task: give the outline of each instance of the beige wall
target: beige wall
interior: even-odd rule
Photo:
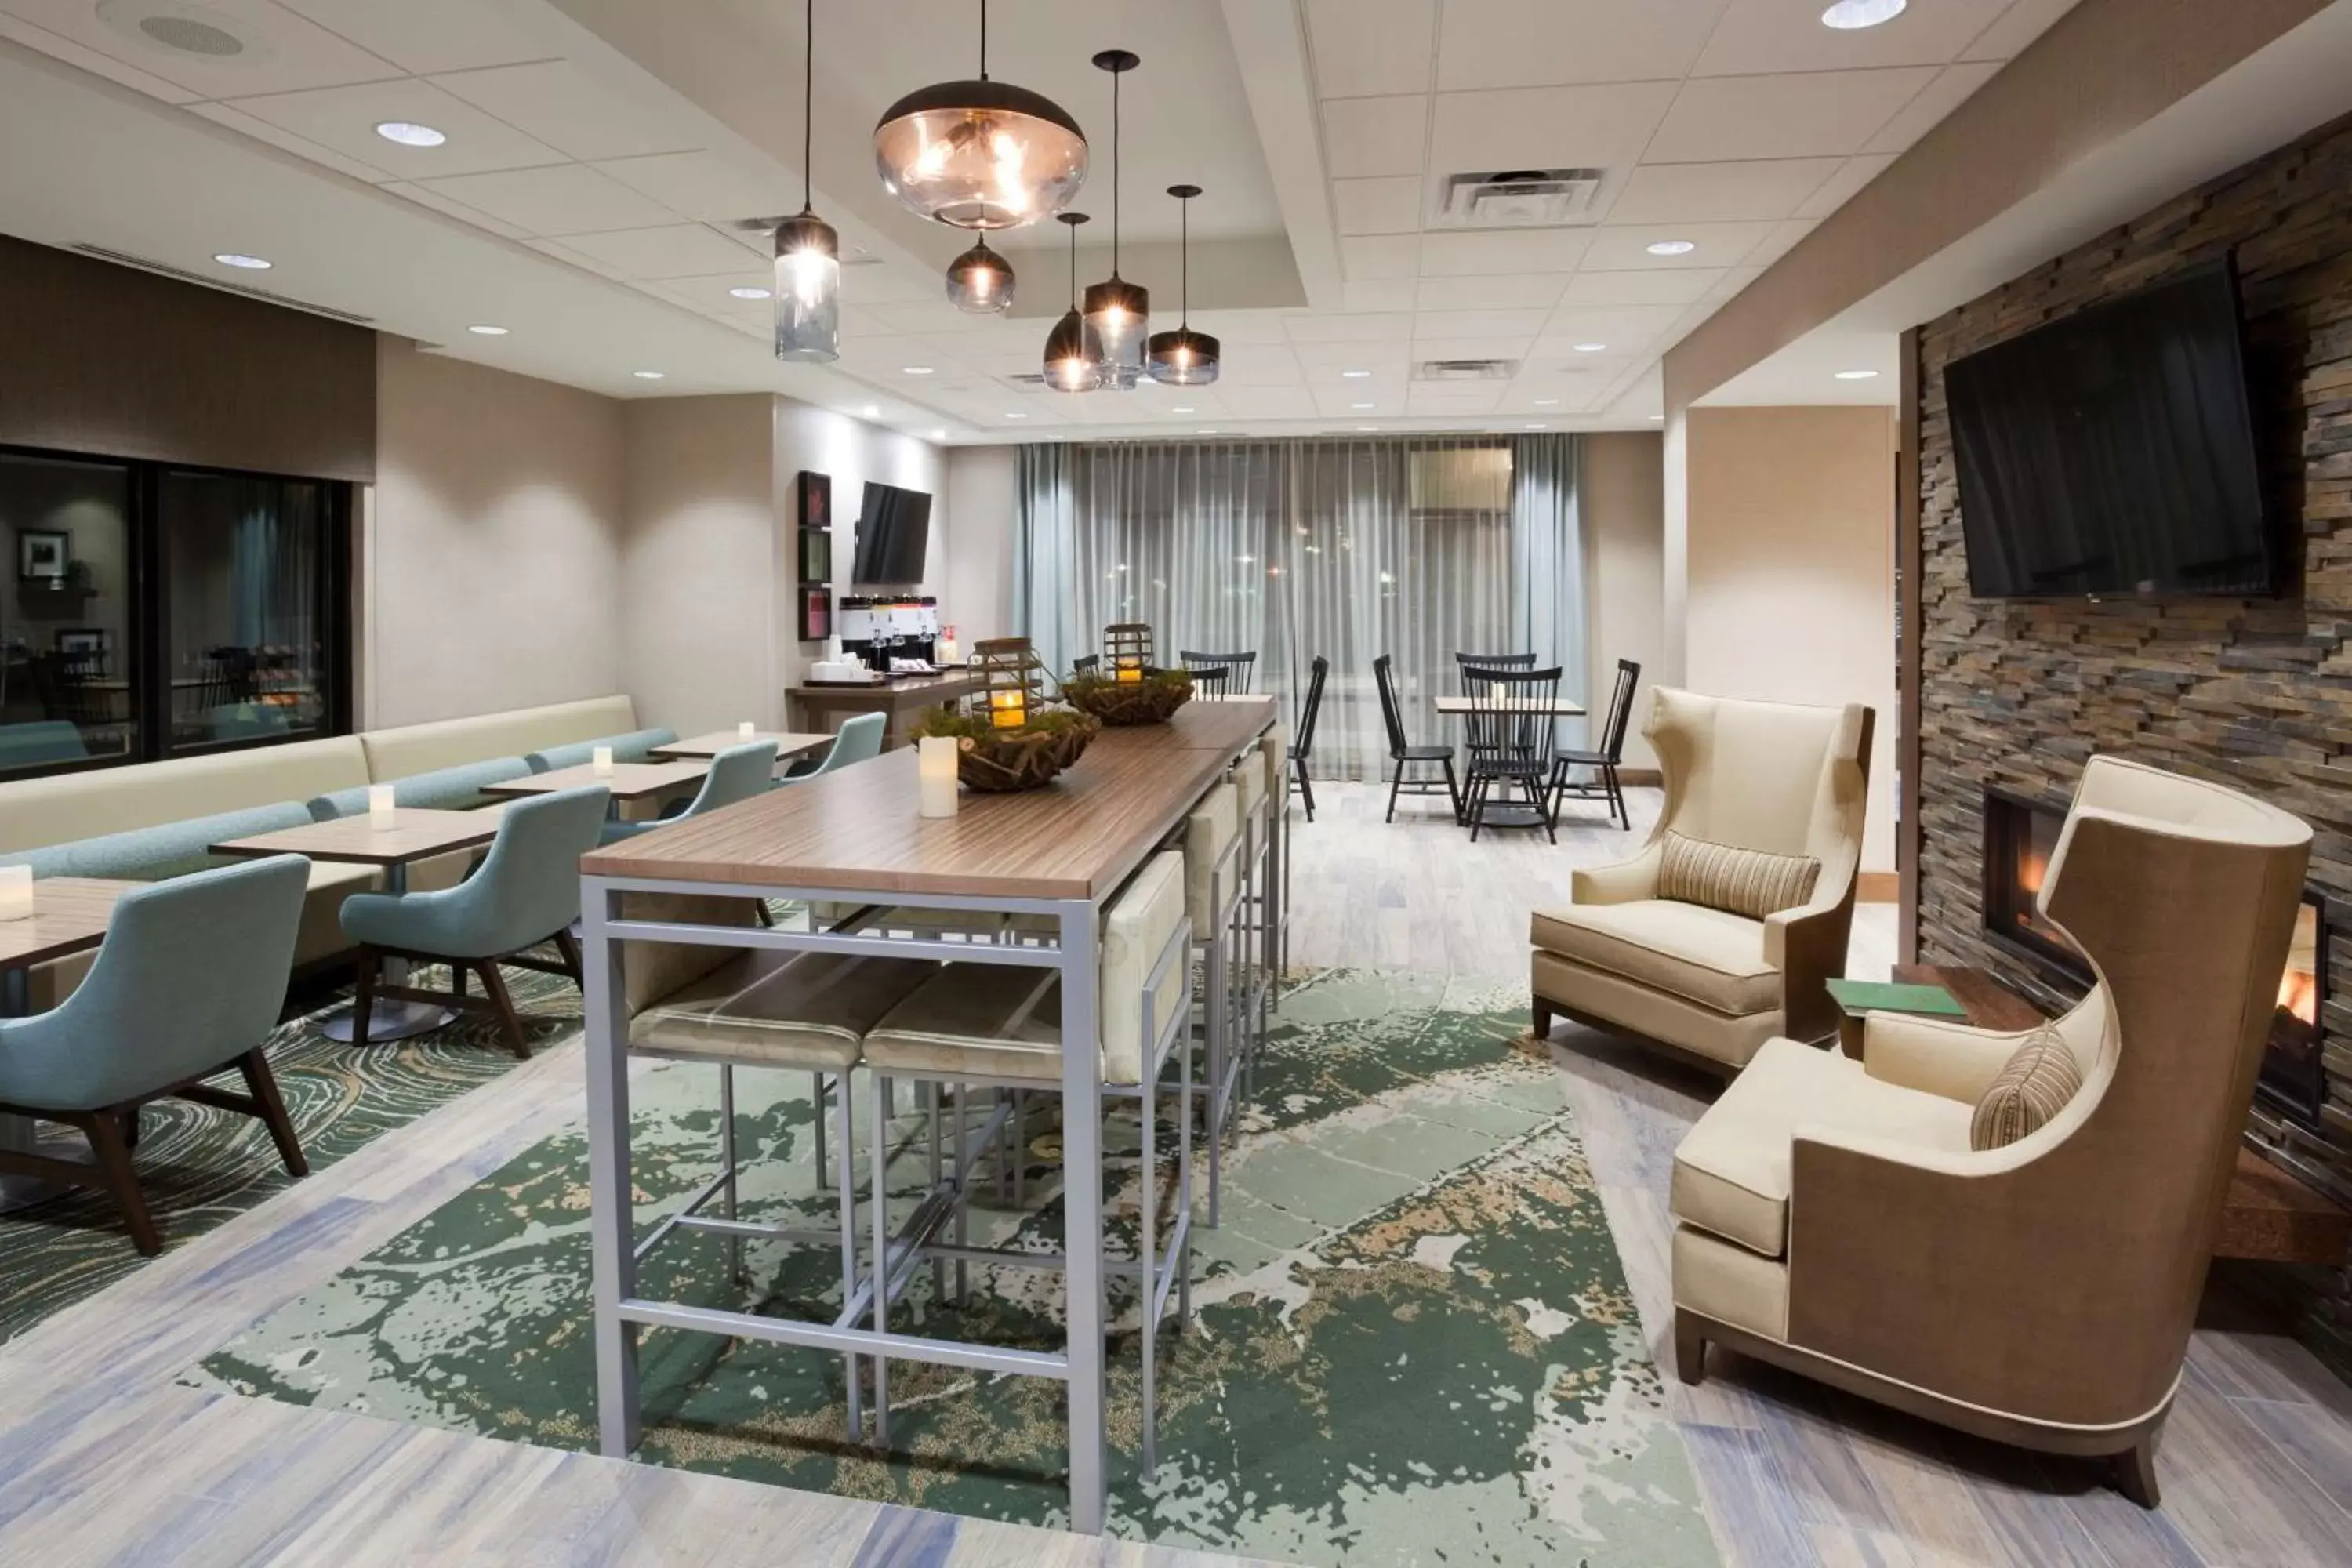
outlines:
[[[955,524],[949,536],[940,595],[942,615],[956,626],[967,648],[974,639],[1013,635],[1016,447],[1009,446],[956,447],[947,457],[947,491]]]
[[[619,609],[624,484],[622,404],[602,396],[422,352],[404,339],[378,340],[377,475],[362,540],[361,725],[382,727],[608,694],[623,688]]]
[[[1892,870],[1896,728],[1893,561],[1895,430],[1891,410],[1873,407],[1698,408],[1687,411],[1687,608],[1685,657],[1687,686],[1717,695],[1809,703],[1864,702],[1878,710],[1863,864],[1864,870]]]
[[[1654,769],[1656,760],[1639,732],[1648,692],[1659,683],[1664,652],[1664,438],[1655,433],[1603,433],[1585,436],[1580,511],[1586,557],[1591,744],[1598,746],[1617,659],[1629,658],[1643,666],[1623,756],[1628,768]]]

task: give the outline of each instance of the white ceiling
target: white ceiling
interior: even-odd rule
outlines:
[[[773,389],[960,441],[1052,434],[1642,425],[1656,408],[1656,360],[2063,14],[2074,0],[1918,0],[1895,23],[1861,33],[1822,27],[1818,0],[1035,0],[992,16],[991,72],[1049,93],[1089,128],[1096,171],[1080,204],[1109,227],[1108,79],[1086,63],[1098,47],[1134,47],[1145,64],[1126,81],[1122,271],[1153,287],[1158,317],[1175,316],[1175,213],[1161,186],[1197,181],[1192,320],[1227,342],[1220,385],[1069,397],[1021,386],[1067,281],[1058,249],[1006,237],[1024,279],[1021,317],[961,317],[941,300],[937,268],[963,240],[900,212],[873,177],[867,132],[887,101],[926,80],[972,74],[976,7],[963,0],[866,0],[818,12],[815,198],[849,246],[842,364],[829,371],[776,364],[766,352],[767,306],[726,292],[766,282],[766,238],[734,221],[800,205],[800,0],[710,0],[693,8],[607,0],[144,0],[243,37],[247,48],[226,59],[165,49],[137,32],[140,1],[0,0],[0,128],[47,156],[0,161],[0,229],[54,244],[95,243],[372,319],[457,354],[625,396]],[[1446,174],[1554,165],[1605,171],[1585,224],[1529,231],[1433,231],[1428,219]],[[1413,381],[1412,364],[1437,357],[1519,361],[1511,379],[1466,384]],[[383,120],[418,121],[448,133],[437,149],[398,147],[372,130]],[[208,258],[228,248],[269,256],[273,272],[226,275]],[[1650,256],[1663,238],[1694,241],[1686,257]],[[1107,246],[1093,246],[1081,276],[1108,271]],[[512,329],[495,340],[463,331],[486,320]]]

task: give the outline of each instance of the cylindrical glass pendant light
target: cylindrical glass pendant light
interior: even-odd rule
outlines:
[[[890,106],[877,126],[874,140],[877,172],[886,188],[916,215],[954,226],[984,230],[1020,226],[1054,215],[1076,195],[1087,173],[1087,143],[1076,122],[1053,101],[1025,89],[990,80],[986,68],[987,5],[981,0],[981,70],[977,79],[945,82],[917,90]]]
[[[1108,50],[1095,55],[1092,64],[1112,74],[1114,91],[1113,270],[1110,278],[1086,289],[1084,307],[1085,319],[1100,340],[1104,365],[1103,383],[1123,390],[1132,388],[1140,377],[1149,327],[1149,293],[1143,287],[1125,281],[1118,275],[1119,233],[1118,213],[1120,125],[1119,113],[1119,78],[1140,64],[1138,56],[1127,50]]]
[[[1047,339],[1044,357],[1044,380],[1054,390],[1075,393],[1093,391],[1103,384],[1104,360],[1102,346],[1094,329],[1078,309],[1076,239],[1077,226],[1089,220],[1085,214],[1062,213],[1057,219],[1069,227],[1071,309],[1059,320]]]
[[[958,257],[946,272],[946,296],[958,310],[969,313],[1002,313],[1013,304],[1016,275],[1008,261],[988,247],[982,236],[972,247]]]
[[[814,0],[804,0],[804,205],[800,214],[778,225],[774,249],[775,354],[781,361],[828,363],[838,358],[840,271],[837,234],[813,211]]]
[[[1203,385],[1216,382],[1220,369],[1221,345],[1214,336],[1189,329],[1189,201],[1202,193],[1199,186],[1187,184],[1169,187],[1169,194],[1180,200],[1180,327],[1176,331],[1153,334],[1148,342],[1147,370],[1153,379],[1166,384]]]

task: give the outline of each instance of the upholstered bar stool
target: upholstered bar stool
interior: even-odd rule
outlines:
[[[740,1246],[745,1239],[839,1245],[845,1321],[859,1311],[855,1194],[853,1077],[865,1035],[896,1005],[941,971],[936,961],[728,948],[704,944],[633,943],[625,967],[632,1055],[713,1064],[719,1068],[720,1170],[635,1247],[640,1263],[677,1230],[712,1232],[726,1237],[730,1277],[742,1279]],[[836,1126],[835,1183],[838,1224],[835,1233],[741,1221],[737,1211],[741,1165],[735,1111],[735,1070],[740,1067],[811,1072],[816,1084],[820,1131],[829,1089]],[[679,921],[698,925],[752,925],[760,905],[752,900],[636,893],[625,900],[625,919]],[[858,1357],[845,1357],[849,1432],[855,1440],[863,1428]],[[714,1195],[721,1205],[717,1217],[701,1213]],[[820,1135],[814,1155],[822,1172],[826,1152]]]
[[[1265,902],[1262,913],[1263,963],[1266,974],[1269,1006],[1278,1005],[1283,977],[1286,972],[1289,907],[1291,816],[1290,811],[1290,761],[1287,727],[1277,721],[1259,742],[1272,821],[1267,844]]]
[[[1241,840],[1242,896],[1240,941],[1235,951],[1234,979],[1240,1017],[1236,1053],[1242,1067],[1244,1099],[1254,1085],[1257,1047],[1265,1033],[1269,984],[1267,967],[1264,961],[1264,942],[1269,916],[1268,893],[1273,858],[1273,803],[1278,796],[1268,788],[1265,748],[1255,744],[1237,757],[1231,777],[1236,791],[1237,819]]]
[[[1182,834],[1186,911],[1192,933],[1193,964],[1198,968],[1198,1012],[1203,1064],[1203,1127],[1210,1142],[1208,1226],[1219,1224],[1223,1137],[1238,1060],[1234,1039],[1238,1015],[1231,979],[1242,916],[1242,840],[1239,826],[1239,792],[1228,782],[1211,790],[1187,819]]]
[[[887,1214],[888,1146],[880,1098],[873,1100],[870,1138],[873,1331],[887,1333],[888,1307],[924,1257],[986,1265],[1064,1268],[1066,1256],[968,1247],[962,1221],[970,1199],[970,1173],[1010,1111],[1001,1105],[990,1125],[970,1133],[963,1112],[969,1087],[1058,1094],[1063,1072],[1060,977],[1049,969],[996,963],[950,963],[895,1007],[865,1037],[864,1063],[876,1076],[913,1079],[955,1091],[953,1168],[932,1172],[932,1189],[893,1246]],[[1137,1100],[1140,1128],[1138,1258],[1104,1270],[1138,1276],[1142,1314],[1143,1471],[1155,1468],[1156,1342],[1172,1290],[1181,1324],[1189,1320],[1192,1058],[1183,1042],[1192,989],[1185,858],[1165,851],[1149,860],[1102,915],[1098,1014],[1103,1098]],[[1162,1087],[1177,1095],[1179,1143],[1172,1218],[1163,1226],[1160,1215],[1156,1100]],[[877,1441],[886,1440],[887,1375],[877,1359]],[[952,1219],[956,1242],[938,1245],[930,1238]],[[1177,1083],[1161,1085],[1171,1055],[1180,1064]],[[1099,1114],[1097,1107],[1064,1113]]]

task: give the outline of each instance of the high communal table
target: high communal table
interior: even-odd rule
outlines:
[[[115,902],[125,893],[143,885],[134,881],[56,877],[34,881],[34,914],[24,920],[0,921],[0,1017],[19,1017],[30,1014],[30,970],[37,965],[100,946],[106,934]],[[33,1175],[12,1175],[0,1169],[0,1213],[42,1200],[60,1190],[56,1184]],[[0,1113],[0,1153],[33,1154],[36,1144],[35,1124],[30,1119]]]
[[[641,1328],[661,1327],[769,1341],[824,1351],[1060,1378],[1067,1382],[1072,1528],[1099,1534],[1105,1520],[1105,1371],[1097,927],[1102,908],[1276,715],[1272,699],[1187,706],[1169,724],[1104,731],[1076,767],[1038,791],[965,795],[955,817],[919,817],[916,753],[905,749],[595,851],[582,861],[599,1449],[624,1458],[641,1436],[635,1341]],[[639,1298],[635,1267],[625,945],[634,940],[992,963],[1057,971],[1062,984],[1066,1344],[1061,1352],[1014,1350],[858,1328],[854,1315],[832,1323],[788,1321]],[[1055,921],[1055,945],[988,944],[863,934],[855,918],[821,932],[624,918],[622,897],[632,892],[729,896],[1029,915]]]

